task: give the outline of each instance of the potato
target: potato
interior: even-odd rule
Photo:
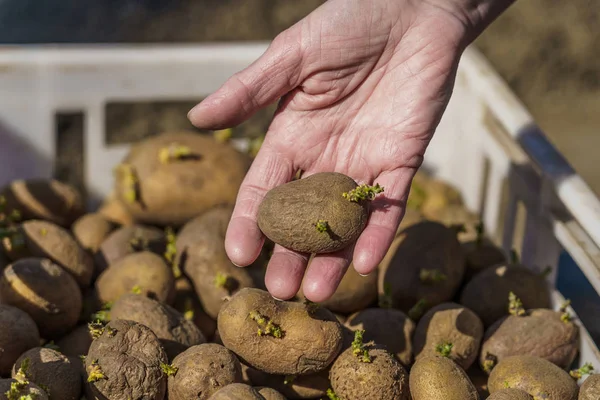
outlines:
[[[555,364],[563,369],[569,368],[578,353],[580,345],[579,336],[579,328],[572,321],[562,320],[562,313],[547,309],[528,310],[527,315],[519,316],[511,315],[503,318],[490,326],[486,332],[480,356],[480,365],[489,372],[494,364],[509,356],[518,355],[529,355],[543,358]]]
[[[519,389],[528,393],[536,399],[555,400],[576,400],[578,395],[578,386],[575,380],[566,372],[559,367],[544,359],[537,357],[526,355],[506,357],[492,370],[488,380],[489,390],[491,394],[506,388]]]
[[[135,253],[128,255],[115,263],[101,274],[95,283],[95,285],[99,300],[103,303],[111,302],[115,301],[124,294],[130,292],[137,287],[143,295],[153,298],[159,301],[171,304],[174,299],[175,291],[174,287],[175,282],[171,268],[165,262],[163,258],[149,251],[142,251],[144,252]]]
[[[79,325],[74,329],[56,342],[60,352],[71,359],[76,358],[82,355],[87,355],[93,339],[90,332],[88,325]]]
[[[327,368],[339,353],[342,345],[342,331],[341,326],[333,314],[325,308],[319,307],[312,309],[300,303],[274,300],[267,291],[251,288],[243,288],[221,307],[217,320],[220,337],[226,347],[234,352],[252,366],[267,373],[285,375],[298,375],[315,373]]]
[[[364,363],[363,354],[355,355],[352,348],[348,348],[336,359],[331,368],[330,374],[331,386],[336,395],[342,399],[403,400],[410,400],[408,376],[407,372],[394,356],[382,348],[371,345],[365,345],[370,361]]]
[[[5,269],[0,279],[0,303],[14,306],[24,311],[32,317],[36,324],[42,337],[49,339],[59,337],[73,328],[77,322],[82,309],[82,301],[81,292],[74,278],[60,267],[47,259],[39,258],[25,258],[15,262]]]
[[[461,205],[451,205],[436,212],[436,214],[423,212],[424,215],[431,220],[438,222],[458,230],[458,240],[462,243],[466,243],[477,239],[478,235],[478,225],[480,224],[480,220],[479,216],[473,213]]]
[[[191,283],[187,277],[183,276],[175,280],[175,290],[176,292],[173,307],[174,308],[184,315],[185,318],[193,321],[203,334],[207,340],[211,340],[214,337],[217,325],[215,320],[206,314]]]
[[[133,145],[120,167],[115,184],[116,195],[136,221],[148,224],[181,226],[189,220],[218,204],[234,204],[239,187],[250,164],[250,159],[229,145],[216,141],[212,136],[183,131],[163,133]]]
[[[40,337],[38,329],[33,319],[25,312],[15,307],[8,305],[0,304],[0,344],[0,376],[6,376],[10,371],[13,364],[22,353],[32,348],[39,346],[40,342]]]
[[[391,248],[393,254],[390,258],[388,263],[381,263],[378,280],[378,288],[380,300],[387,299],[392,307],[407,312],[420,301],[425,301],[426,309],[452,299],[463,278],[465,266],[462,251],[454,230],[436,222],[425,221],[406,228],[394,241]]]
[[[27,379],[45,390],[51,399],[72,400],[79,400],[81,392],[81,382],[78,368],[64,355],[59,352],[49,348],[37,347],[29,350],[22,354],[13,366],[12,377],[15,378],[24,374]]]
[[[111,193],[104,201],[98,210],[98,213],[103,216],[108,220],[118,225],[125,226],[132,225],[135,223],[132,216],[130,215],[125,206],[120,200],[115,197],[114,193]]]
[[[506,256],[503,250],[495,245],[490,241],[485,239],[468,241],[462,244],[463,251],[465,255],[466,267],[465,279],[469,280],[479,272],[486,268],[503,264],[507,262]]]
[[[143,225],[132,225],[117,229],[108,236],[102,243],[99,249],[94,256],[96,267],[99,273],[103,272],[106,268],[119,261],[128,255],[143,251],[150,251],[160,255],[164,255],[166,248],[166,237],[164,232],[157,228]]]
[[[265,387],[256,387],[255,389],[259,392],[260,396],[261,394],[265,400],[288,400],[283,395],[274,389],[273,388]]]
[[[417,325],[414,337],[414,350],[416,359],[438,355],[443,355],[448,357],[458,364],[464,370],[468,370],[477,357],[484,331],[483,324],[477,315],[467,308],[455,303],[443,303],[431,309],[422,317]]]
[[[21,224],[12,239],[18,239],[22,244],[18,245],[12,240],[3,240],[5,252],[13,261],[23,258],[31,257],[46,258],[51,260],[70,273],[81,287],[86,287],[90,285],[94,271],[93,259],[77,242],[73,236],[65,229],[53,223],[40,220],[30,220]]]
[[[373,304],[377,297],[377,270],[366,276],[359,275],[351,264],[332,297],[320,303],[320,305],[335,313],[350,314],[361,310]],[[302,286],[297,296],[303,300],[304,298]]]
[[[168,377],[168,400],[207,399],[220,389],[230,384],[242,381],[241,366],[239,361],[233,353],[221,345],[209,343],[190,347],[175,358],[171,366],[177,368],[177,373]]]
[[[101,214],[97,213],[88,213],[76,220],[73,224],[71,228],[73,235],[82,248],[92,253],[92,254],[99,250],[100,246],[106,238],[117,226],[114,222],[111,221]]]
[[[286,248],[305,253],[328,253],[341,250],[357,240],[366,225],[369,213],[369,202],[365,200],[352,201],[344,197],[343,193],[348,193],[357,188],[357,184],[352,178],[339,173],[323,172],[278,186],[268,191],[258,209],[258,224],[262,232],[272,241]]]
[[[420,209],[427,219],[439,219],[440,214],[450,207],[463,205],[463,200],[461,194],[454,186],[443,180],[436,178],[430,178],[419,181],[420,185],[425,194]]]
[[[12,400],[16,399],[21,400],[48,400],[48,395],[38,386],[33,383],[26,381],[19,381],[15,379],[0,379],[0,400]]]
[[[248,385],[240,383],[233,383],[221,389],[210,397],[209,400],[266,400],[258,391],[258,390]]]
[[[183,315],[173,308],[167,305],[141,295],[133,294],[125,294],[116,301],[110,311],[110,318],[134,321],[144,325],[151,329],[156,335],[164,348],[169,360],[171,360],[191,346],[198,345],[206,342],[206,338],[193,322],[185,319]]]
[[[449,358],[438,356],[429,356],[418,359],[411,369],[409,378],[412,400],[479,400],[479,396],[476,389],[462,368]]]
[[[509,389],[505,389],[495,392],[494,394],[487,398],[487,400],[534,400],[532,396],[525,392],[517,389],[513,389],[507,388]]]
[[[578,400],[595,400],[600,399],[600,375],[595,374],[588,377],[583,383],[580,388]]]
[[[132,321],[120,320],[113,320],[104,327],[101,333],[92,343],[85,361],[85,366],[88,376],[87,380],[90,391],[95,398],[117,400],[139,399],[154,400],[161,400],[165,397],[167,386],[167,376],[160,366],[167,363],[167,356],[157,337],[150,329],[143,325]]]
[[[15,210],[19,212],[23,220],[38,219],[49,221],[54,223],[63,227],[68,227],[78,218],[84,213],[84,204],[80,193],[71,185],[52,179],[30,179],[26,180],[18,180],[14,181],[2,189],[0,193],[6,200],[5,210],[7,214]]]
[[[373,341],[378,344],[383,346],[397,357],[404,367],[411,366],[413,359],[413,352],[412,339],[415,328],[414,322],[407,317],[401,310],[390,309],[370,308],[351,315],[344,325],[353,331],[364,330],[364,340],[368,342]]]
[[[289,376],[268,374],[264,372],[242,364],[242,372],[246,371],[247,378],[244,383],[246,383],[257,386],[267,386],[273,388],[290,400],[299,399],[311,399],[323,397],[326,393],[330,386],[329,375],[329,368],[314,374],[306,375]]]
[[[265,271],[262,265],[264,261],[261,257],[251,266],[244,268],[240,268],[231,263],[225,251],[224,243],[226,230],[233,210],[230,206],[221,206],[214,208],[191,220],[182,228],[177,237],[176,244],[177,251],[176,262],[185,274],[192,282],[203,308],[209,316],[216,319],[225,297],[235,294],[241,288],[258,286],[264,288],[263,284]]]
[[[470,281],[466,284],[460,296],[460,303],[473,311],[482,319],[484,326],[488,327],[502,317],[508,314],[508,298],[511,291],[522,300],[524,306],[529,309],[546,308],[551,308],[549,289],[543,276],[539,275],[523,266],[516,264],[505,265],[487,268],[479,273]]]

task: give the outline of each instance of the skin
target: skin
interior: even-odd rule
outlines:
[[[594,400],[600,398],[600,375],[591,375],[584,381],[580,388],[578,400]]]
[[[48,400],[48,395],[38,386],[30,382],[25,386],[18,392],[18,396],[25,396],[30,395],[36,400]],[[10,390],[11,386],[11,383],[18,381],[14,379],[0,379],[0,400],[9,400],[6,394],[6,392]]]
[[[97,251],[102,243],[111,232],[116,228],[116,224],[111,221],[100,213],[88,213],[76,220],[71,228],[73,235],[76,239],[82,248],[92,253]]]
[[[517,356],[507,357],[494,368],[491,373],[488,380],[489,390],[491,394],[508,387],[522,390],[533,396],[534,400],[576,400],[578,395],[579,388],[575,380],[565,371],[548,361],[540,358],[525,355],[523,356]]]
[[[107,327],[113,329],[112,333],[106,327],[101,335],[93,341],[85,361],[86,370],[88,374],[94,369],[93,363],[98,365],[106,378],[93,382],[88,385],[93,395],[101,399],[106,398],[117,400],[138,399],[161,400],[165,397],[167,386],[167,377],[161,369],[161,363],[167,363],[167,357],[156,335],[148,328],[132,321],[116,320],[109,323]]]
[[[208,399],[211,400],[266,400],[258,391],[258,390],[250,386],[240,383],[234,383],[225,387],[217,392]]]
[[[498,362],[507,357],[514,355],[529,355],[543,358],[557,365],[563,369],[569,369],[580,348],[579,329],[573,322],[565,322],[561,320],[562,313],[547,309],[538,309],[536,310],[529,310],[526,316],[508,316],[494,323],[486,332],[480,355],[480,362],[482,366],[488,353],[496,357]],[[520,338],[516,342],[514,338]]]
[[[429,356],[417,360],[411,369],[410,378],[410,389],[412,400],[479,400],[479,396],[476,389],[469,379],[464,370],[451,360],[445,357]]]
[[[40,341],[40,337],[37,326],[31,317],[23,311],[15,307],[7,305],[0,304],[0,325],[3,329],[0,329],[0,376],[4,376],[8,375],[14,363],[22,353],[32,348],[39,346]]]
[[[172,365],[178,369],[177,373],[168,378],[168,398],[174,400],[183,400],[192,399],[204,400],[209,398],[216,392],[230,384],[242,381],[241,366],[235,354],[219,344],[203,344],[191,347],[179,355],[173,360]]]
[[[30,179],[28,180],[17,180],[13,182],[0,191],[0,195],[6,198],[6,209],[7,213],[14,209],[18,210],[21,214],[23,220],[36,219],[41,219],[49,221],[61,226],[67,228],[78,218],[83,214],[84,210],[83,202],[80,193],[72,186],[56,180],[36,179]]]
[[[429,310],[420,320],[417,326],[413,340],[416,359],[437,355],[436,346],[445,341],[453,344],[449,357],[466,371],[473,363],[477,357],[484,332],[483,325],[478,316],[470,310],[455,303],[444,303]]]
[[[267,270],[266,284],[272,295],[281,299],[291,299],[298,291],[304,274],[305,296],[315,302],[323,301],[333,294],[352,258],[356,270],[364,275],[372,272],[383,258],[391,243],[402,216],[410,184],[449,99],[459,59],[465,47],[513,1],[509,0],[457,0],[443,1],[385,0],[365,1],[333,0],[325,3],[299,22],[277,36],[267,51],[254,63],[225,82],[223,86],[190,111],[189,118],[199,128],[222,128],[237,125],[261,109],[281,98],[278,109],[259,152],[240,188],[226,240],[227,254],[236,265],[245,266],[251,264],[259,254],[264,238],[257,224],[259,204],[269,190],[291,180],[299,168],[307,176],[320,172],[338,172],[346,174],[359,183],[378,183],[385,187],[385,196],[375,204],[368,223],[355,245],[335,253],[318,256],[305,273],[309,255],[290,251],[278,246]]]
[[[77,322],[82,309],[82,301],[81,292],[74,278],[59,266],[46,259],[36,258],[26,258],[17,261],[6,268],[0,278],[0,303],[15,306],[29,314],[36,323],[42,337],[50,339],[59,337],[73,328]]]
[[[115,302],[110,311],[110,317],[112,320],[121,319],[135,321],[148,327],[156,334],[164,348],[169,360],[171,360],[191,346],[198,345],[206,342],[206,338],[194,323],[185,319],[183,315],[173,308],[167,305],[141,295],[131,294],[125,294]]]
[[[36,347],[22,354],[20,358],[16,361],[12,371],[12,377],[14,378],[23,361],[29,358],[29,366],[26,373],[27,379],[39,385],[43,385],[47,387],[49,392],[49,397],[53,399],[76,400],[80,400],[81,386],[80,375],[79,370],[76,365],[72,364],[67,357],[56,351],[48,348]]]

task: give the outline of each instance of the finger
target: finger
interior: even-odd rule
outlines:
[[[291,180],[294,172],[291,162],[280,155],[270,147],[268,136],[253,162],[239,190],[236,202],[226,234],[225,243],[225,248],[228,256],[233,263],[239,266],[247,266],[254,262],[258,256],[264,241],[264,237],[257,224],[258,209],[266,193],[273,188]]]
[[[294,88],[299,84],[303,55],[299,39],[298,28],[293,26],[276,37],[263,55],[248,67],[229,78],[220,88],[197,105],[188,113],[188,117],[192,124],[199,128],[216,129],[234,126],[249,118],[258,110],[273,103],[279,98]]]
[[[327,300],[334,294],[350,264],[350,260],[354,246],[350,246],[335,253],[316,255],[308,267],[306,271],[302,285],[304,297],[314,302],[321,302]]]
[[[378,266],[388,251],[404,212],[408,192],[415,170],[411,168],[402,168],[394,171],[383,173],[374,181],[384,187],[384,193],[379,195],[371,204],[371,213],[366,227],[356,243],[353,259],[353,266],[360,275],[368,275]]]
[[[278,245],[276,245],[268,266],[265,278],[265,284],[270,294],[277,299],[286,300],[293,298],[298,292],[300,288],[307,263],[309,255],[295,252]]]

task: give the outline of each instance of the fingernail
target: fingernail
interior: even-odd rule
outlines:
[[[371,274],[369,273],[365,274],[359,273],[360,276],[365,277],[369,276]]]
[[[278,298],[272,295],[271,295],[273,299],[277,300],[278,301],[285,301],[283,300]]]

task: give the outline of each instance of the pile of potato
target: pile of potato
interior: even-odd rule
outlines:
[[[377,271],[363,278],[350,266],[333,298],[316,305],[299,294],[291,301],[274,300],[264,289],[264,275],[273,242],[311,254],[333,252],[351,244],[361,234],[376,199],[385,195],[385,187],[360,185],[342,174],[324,173],[292,181],[269,192],[259,209],[259,225],[269,241],[254,264],[246,268],[234,267],[225,254],[224,237],[238,189],[253,158],[232,148],[223,132],[215,136],[186,132],[167,132],[137,143],[116,170],[114,192],[97,211],[86,212],[81,195],[69,185],[54,180],[34,179],[13,181],[0,191],[0,399],[74,400],[85,399],[145,400],[236,399],[448,400],[505,399],[600,400],[600,380],[590,365],[572,369],[580,348],[579,330],[566,306],[552,311],[545,275],[531,271],[485,238],[479,219],[464,208],[460,194],[448,184],[419,173],[414,180],[406,214],[389,251]]]

